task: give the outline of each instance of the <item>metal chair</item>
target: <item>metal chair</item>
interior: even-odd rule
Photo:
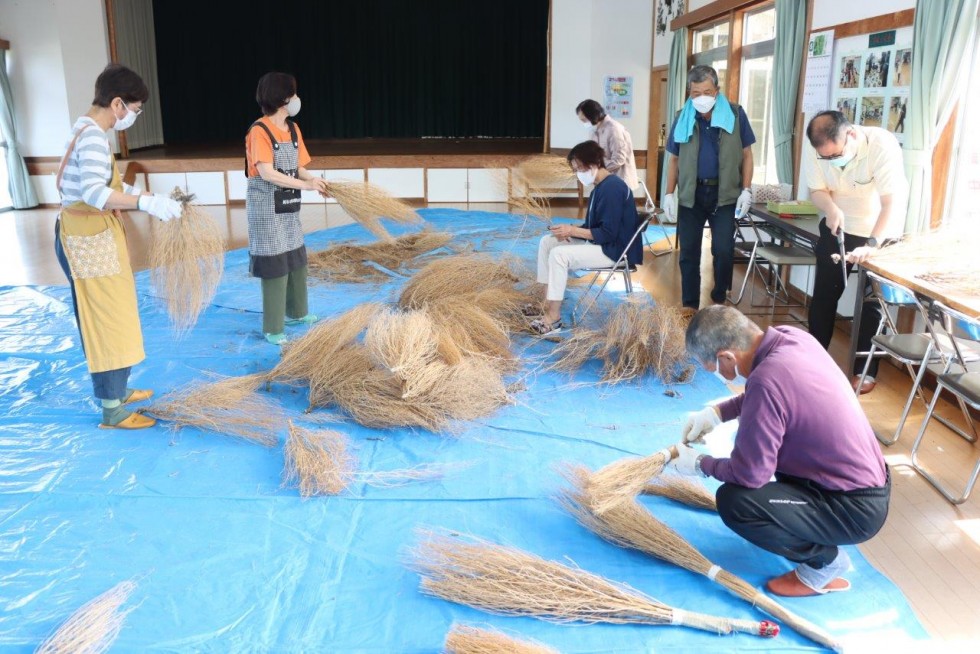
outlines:
[[[742,232],[742,228],[752,228],[758,238],[758,232],[755,228],[753,215],[749,212],[744,218],[736,219],[736,225],[733,264],[746,263],[746,270],[738,294],[734,296],[730,288],[726,295],[726,299],[733,305],[738,305],[741,301],[753,272],[759,274],[758,268],[754,267],[757,255],[757,246],[761,244],[759,240],[751,241],[746,240]]]
[[[638,222],[633,235],[613,266],[609,267],[588,268],[578,269],[584,272],[590,272],[594,273],[584,292],[572,309],[572,325],[582,320],[596,303],[615,273],[622,273],[627,294],[631,294],[633,290],[631,275],[635,270],[635,266],[629,264],[627,256],[630,248],[637,238],[641,238],[653,218],[652,214],[638,214]],[[580,316],[578,313],[583,304],[590,298],[591,292],[599,277],[602,273],[608,273],[597,292],[585,306]]]
[[[792,302],[788,288],[781,278],[785,266],[807,266],[807,287],[809,286],[810,270],[816,266],[816,256],[810,251],[796,245],[764,241],[754,220],[750,224],[756,237],[756,241],[753,251],[752,264],[746,271],[746,280],[743,280],[743,286],[754,271],[758,271],[762,279],[765,292],[770,299],[769,304],[758,304],[754,302],[755,286],[750,291],[750,306],[755,307],[768,307],[769,322],[806,322],[789,314],[777,321],[775,314],[777,301],[781,302],[781,309],[789,309],[799,307],[806,307],[806,294],[802,304]],[[768,275],[764,276],[757,268],[761,265],[767,265]],[[760,313],[742,312],[748,315],[761,315]]]
[[[652,243],[647,242],[646,233],[644,230],[644,247],[648,249],[653,256],[658,257],[670,254],[677,247],[676,234],[672,243],[671,237],[660,217],[664,215],[664,212],[656,207],[655,203],[645,183],[639,179],[639,186],[643,191],[645,195],[645,200],[642,212],[648,215],[651,219],[656,218],[656,223],[661,229],[663,236],[671,247],[667,250],[655,250]]]
[[[879,441],[885,445],[893,445],[899,438],[916,395],[926,404],[921,388],[921,381],[931,361],[938,360],[940,355],[935,346],[935,340],[930,333],[899,333],[889,310],[901,307],[912,307],[925,316],[925,309],[910,289],[868,270],[867,278],[871,285],[873,299],[878,302],[882,316],[872,341],[871,349],[866,352],[857,352],[855,356],[865,356],[866,360],[854,392],[859,395],[873,357],[889,356],[904,365],[913,383],[894,435],[888,439],[876,434]],[[886,327],[890,333],[884,333]]]
[[[979,434],[969,409],[980,410],[980,321],[935,301],[932,306],[932,314],[939,316],[938,324],[943,333],[931,332],[943,340],[937,340],[937,346],[943,354],[944,363],[939,371],[937,366],[929,366],[930,370],[937,371],[936,388],[910,452],[912,467],[954,505],[962,504],[968,499],[980,473],[980,456],[977,460],[962,493],[957,496],[919,464],[918,455],[928,424],[933,417],[936,404],[943,391],[949,391],[956,397],[969,429],[969,433],[943,419],[943,423],[969,442],[976,442]]]

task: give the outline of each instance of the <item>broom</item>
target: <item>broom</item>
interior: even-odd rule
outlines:
[[[136,587],[136,583],[132,581],[124,581],[87,603],[77,610],[51,635],[35,650],[35,654],[97,654],[108,651],[118,636],[126,616],[134,609],[120,610],[121,605],[126,602]]]
[[[633,499],[651,478],[661,473],[668,462],[679,455],[675,445],[648,456],[640,458],[633,457],[624,458],[607,465],[589,476],[586,496],[594,513],[600,515],[620,504]]]
[[[453,624],[445,640],[444,649],[447,654],[559,654],[557,650],[537,643],[519,640],[508,636],[496,630],[479,628],[467,625]]]
[[[836,639],[816,625],[786,609],[742,579],[712,563],[675,531],[657,519],[634,500],[619,503],[600,515],[591,510],[593,498],[589,497],[589,471],[582,467],[569,467],[561,472],[570,484],[558,496],[558,503],[585,527],[607,540],[619,546],[635,549],[706,577],[735,595],[782,621],[812,640],[836,651],[842,651],[842,646]]]
[[[524,178],[539,188],[566,189],[575,187],[577,179],[568,162],[564,157],[546,154],[530,156],[517,164],[516,169]]]
[[[171,194],[171,198],[182,204],[182,213],[178,218],[157,224],[149,246],[148,259],[151,282],[163,301],[175,331],[181,336],[195,325],[201,312],[213,299],[222,275],[225,241],[218,227],[208,214],[192,203],[194,195],[184,194],[178,186]]]
[[[380,218],[388,218],[399,223],[417,223],[422,219],[408,204],[391,196],[382,189],[370,183],[338,180],[327,181],[327,195],[336,200],[346,213],[380,239],[389,240],[391,236],[380,223]]]
[[[692,507],[717,512],[715,496],[701,484],[676,474],[664,474],[652,478],[643,487],[641,492],[646,495],[652,495],[664,497]]]
[[[576,568],[543,559],[518,549],[498,545],[472,537],[446,533],[422,532],[424,539],[409,555],[409,565],[421,575],[420,589],[424,593],[501,615],[524,615],[561,623],[571,622],[666,625],[681,625],[722,634],[736,631],[767,637],[777,636],[778,626],[771,623],[718,617],[672,608],[623,584],[616,583]]]

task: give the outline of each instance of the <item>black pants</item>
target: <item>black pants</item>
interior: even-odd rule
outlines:
[[[753,544],[797,563],[805,563],[815,568],[822,568],[837,558],[838,546],[865,542],[874,536],[884,524],[888,512],[891,484],[890,473],[883,487],[845,491],[828,491],[809,481],[777,473],[777,480],[755,490],[729,483],[722,484],[716,495],[718,513],[728,527]]]
[[[711,230],[714,277],[714,286],[710,296],[715,303],[725,302],[727,292],[731,285],[734,258],[735,204],[718,207],[718,186],[698,185],[696,189],[694,208],[679,207],[677,231],[680,245],[680,264],[682,288],[682,303],[684,307],[699,309],[701,283],[700,272],[703,231],[705,223],[709,224]]]
[[[833,334],[838,304],[845,287],[840,263],[835,263],[830,256],[839,253],[839,247],[836,236],[831,233],[823,218],[819,223],[820,235],[815,249],[816,261],[816,269],[813,295],[808,314],[809,331],[825,349],[829,347]],[[875,333],[882,318],[881,311],[877,301],[867,301],[863,302],[857,345],[857,351],[868,351],[871,346],[871,340]],[[844,233],[845,251],[849,252],[866,244],[867,238]],[[865,366],[866,357],[855,357],[853,373],[859,375]],[[871,360],[868,374],[873,377],[877,375],[879,359]],[[867,296],[870,292],[870,284],[860,291]],[[849,277],[853,268],[853,264],[847,264],[846,269]]]

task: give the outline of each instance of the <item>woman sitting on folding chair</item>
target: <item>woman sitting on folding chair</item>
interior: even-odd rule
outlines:
[[[603,149],[594,141],[586,141],[575,146],[568,155],[567,160],[583,186],[593,185],[585,221],[581,226],[554,224],[549,227],[550,233],[540,240],[537,264],[537,281],[544,286],[543,315],[531,323],[531,330],[540,335],[550,334],[562,329],[561,308],[569,270],[588,268],[612,267],[626,249],[636,229],[638,218],[635,201],[632,191],[623,180],[609,173],[603,165]],[[637,238],[631,245],[627,254],[628,265],[636,265],[642,262],[642,242]]]

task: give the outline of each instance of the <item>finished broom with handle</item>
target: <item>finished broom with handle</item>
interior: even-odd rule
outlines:
[[[666,625],[680,625],[721,634],[740,632],[766,637],[775,637],[780,628],[772,622],[734,619],[690,612],[668,606],[627,586],[584,571],[538,557],[518,549],[499,545],[470,536],[446,532],[420,531],[422,540],[410,554],[409,565],[421,575],[420,588],[424,593],[501,615],[524,615],[561,623],[570,622]]]
[[[588,470],[580,466],[567,468],[561,472],[569,484],[558,497],[559,504],[589,530],[617,545],[638,550],[704,576],[785,623],[801,634],[822,645],[836,651],[842,651],[842,645],[831,635],[816,625],[788,610],[744,580],[716,566],[675,531],[656,518],[634,499],[619,503],[600,514],[591,507],[603,504],[589,497],[590,475]]]

